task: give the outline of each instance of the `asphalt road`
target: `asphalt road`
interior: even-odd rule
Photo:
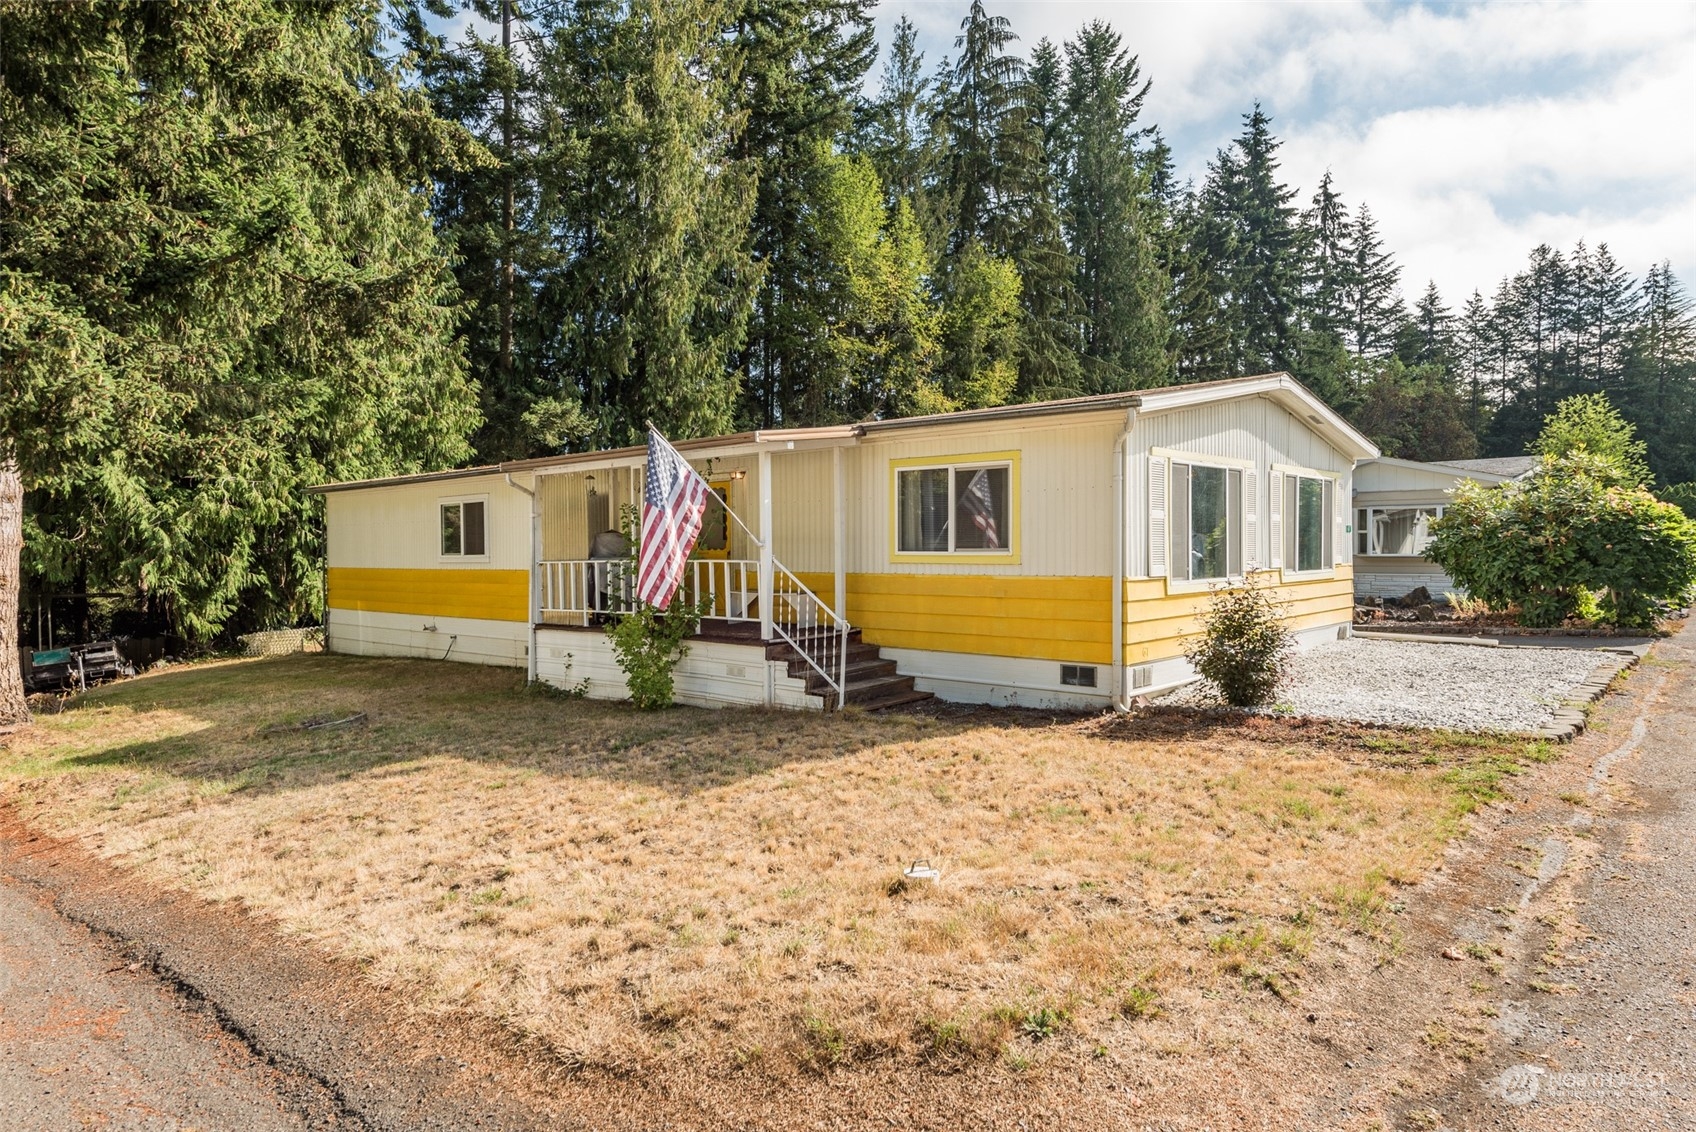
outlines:
[[[0,1127],[10,1132],[61,1132],[82,1128],[153,1130],[292,1130],[307,1127],[286,1109],[274,1086],[274,1074],[205,1014],[195,1010],[148,971],[135,968],[85,928],[65,920],[30,887],[0,879]]]

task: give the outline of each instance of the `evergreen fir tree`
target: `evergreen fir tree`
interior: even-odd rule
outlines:
[[[251,3],[189,8],[134,3],[10,7],[0,42],[0,130],[7,156],[0,198],[0,548],[0,724],[25,717],[14,649],[20,566],[48,586],[75,582],[138,593],[175,631],[196,637],[294,624],[321,609],[321,523],[311,484],[448,466],[465,456],[476,405],[453,334],[458,315],[452,277],[423,206],[430,172],[489,160],[461,130],[439,120],[384,60],[363,5]]]
[[[585,438],[590,425],[578,406],[576,387],[548,369],[535,298],[538,280],[554,261],[548,219],[540,214],[538,171],[543,165],[574,161],[575,155],[550,142],[547,111],[538,94],[533,59],[540,36],[514,0],[465,0],[458,4],[414,2],[396,9],[398,29],[411,69],[437,114],[464,127],[491,152],[495,161],[467,168],[438,170],[432,209],[439,235],[453,250],[455,275],[465,299],[461,329],[484,420],[473,439],[478,458],[487,462],[543,455]],[[464,11],[501,29],[487,40],[472,25],[461,42],[451,43],[432,30],[427,14],[442,20]]]
[[[1344,292],[1347,315],[1346,335],[1349,346],[1357,357],[1381,357],[1391,352],[1403,319],[1399,293],[1399,268],[1384,248],[1370,209],[1363,203],[1355,215],[1350,229],[1349,249],[1351,260]]]
[[[1091,388],[1097,391],[1162,384],[1171,372],[1164,301],[1170,285],[1158,257],[1161,216],[1135,143],[1141,133],[1137,121],[1150,84],[1142,79],[1136,58],[1123,49],[1118,33],[1101,21],[1092,21],[1066,47],[1065,118],[1069,152],[1062,198],[1077,264],[1077,287],[1085,315],[1084,353],[1094,364]]]
[[[1653,265],[1642,282],[1640,314],[1628,336],[1624,369],[1628,403],[1649,444],[1649,461],[1659,483],[1686,483],[1696,479],[1696,313],[1667,261]]]
[[[548,273],[538,298],[555,366],[576,385],[593,426],[591,442],[602,447],[636,443],[649,419],[670,437],[692,437],[730,431],[735,425],[739,376],[733,365],[743,344],[761,271],[747,247],[756,187],[753,163],[735,156],[745,126],[726,90],[734,63],[713,28],[724,26],[724,11],[709,0],[635,0],[627,5],[581,4],[554,30],[540,60],[539,85],[557,114],[556,128],[577,161],[547,167],[541,192],[557,203],[558,267]]]
[[[1305,267],[1303,277],[1303,295],[1307,329],[1312,335],[1329,342],[1341,342],[1350,320],[1348,297],[1354,288],[1353,224],[1340,195],[1334,190],[1331,173],[1327,169],[1302,220]]]
[[[817,289],[812,277],[820,266],[807,258],[800,238],[812,191],[822,174],[814,165],[854,128],[860,89],[876,53],[870,10],[872,0],[739,0],[731,14],[725,73],[733,78],[728,101],[741,128],[731,150],[758,176],[756,202],[749,229],[749,253],[762,269],[760,289],[749,323],[747,344],[741,358],[749,381],[740,414],[746,424],[809,424],[804,407],[813,401],[808,387],[813,378],[803,359],[813,315],[803,295]]]
[[[1408,322],[1410,340],[1407,359],[1410,365],[1437,366],[1447,373],[1454,364],[1455,340],[1454,317],[1444,302],[1433,279],[1420,297]]]
[[[1244,118],[1246,128],[1230,149],[1217,154],[1202,192],[1203,208],[1213,222],[1203,234],[1208,241],[1204,252],[1223,282],[1226,299],[1219,312],[1228,344],[1224,370],[1238,375],[1290,368],[1295,358],[1295,318],[1300,297],[1300,239],[1291,202],[1295,193],[1278,180],[1277,140],[1270,131],[1271,118],[1257,105]]]

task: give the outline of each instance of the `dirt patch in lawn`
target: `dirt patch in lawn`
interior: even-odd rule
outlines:
[[[257,910],[431,1010],[459,1009],[496,1023],[566,1068],[627,1074],[663,1064],[776,1079],[863,1063],[960,1070],[992,1062],[1012,1072],[1156,1041],[1178,1056],[1207,1048],[1185,1019],[1226,1026],[1302,993],[1318,947],[1358,949],[1386,962],[1401,948],[1398,892],[1435,866],[1462,818],[1543,747],[1493,739],[1170,713],[1127,719],[950,709],[917,716],[677,710],[651,714],[526,690],[514,673],[459,665],[315,656],[200,665],[96,690],[6,741],[0,772],[21,815],[177,889]],[[902,868],[920,857],[941,869],[938,883],[903,881]]]

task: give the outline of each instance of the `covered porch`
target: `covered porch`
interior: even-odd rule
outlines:
[[[704,604],[706,616],[678,672],[679,698],[686,702],[746,703],[831,709],[846,703],[925,697],[851,627],[845,616],[848,508],[843,449],[858,442],[854,428],[761,431],[707,442],[683,442],[676,447],[713,490],[702,532],[675,600]],[[612,660],[604,626],[633,609],[634,574],[627,544],[619,532],[639,527],[647,450],[632,448],[534,462],[531,677],[570,688],[582,686],[591,694],[622,694],[622,678]]]

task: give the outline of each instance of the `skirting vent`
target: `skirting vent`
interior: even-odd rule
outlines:
[[[1096,673],[1096,666],[1091,666],[1068,664],[1061,664],[1060,682],[1064,686],[1072,686],[1093,688],[1097,686]]]

